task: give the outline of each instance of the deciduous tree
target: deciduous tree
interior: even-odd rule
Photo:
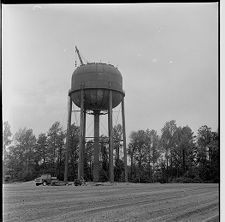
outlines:
[[[33,176],[32,174],[34,170],[34,155],[36,142],[36,138],[34,134],[32,129],[28,129],[24,128],[23,129],[19,129],[15,134],[14,139],[15,144],[14,148],[11,149],[11,152],[18,158],[16,162],[17,162],[16,166],[21,169],[19,177],[21,177],[27,180],[31,179]]]
[[[7,151],[7,147],[11,144],[12,140],[11,137],[12,135],[9,123],[7,122],[9,121],[5,121],[3,125],[4,126],[3,133],[3,152],[4,156],[6,155]]]
[[[173,154],[173,150],[175,146],[175,142],[174,133],[176,132],[177,128],[175,120],[171,120],[173,121],[166,122],[164,126],[161,131],[162,133],[161,137],[160,144],[162,148],[165,152],[166,164],[166,173],[167,181],[168,183],[169,175],[169,159],[170,161],[170,176],[172,173]]]
[[[47,134],[48,153],[48,163],[49,161],[51,166],[50,169],[51,173],[59,177],[62,177],[61,172],[62,158],[64,146],[64,141],[65,135],[63,131],[62,127],[58,121],[56,121],[50,128]]]

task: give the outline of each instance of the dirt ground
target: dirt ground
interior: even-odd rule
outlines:
[[[165,221],[169,222],[182,221],[194,221],[198,222],[202,221],[207,222],[219,221],[219,184],[140,184],[124,183],[106,184],[103,186],[95,186],[92,184],[77,187],[73,185],[69,186],[35,186],[35,182],[25,182],[27,183],[3,184],[3,217],[5,222],[14,221],[57,222],[73,222],[78,221],[89,222],[111,221],[118,222],[127,221],[131,222],[136,221]]]

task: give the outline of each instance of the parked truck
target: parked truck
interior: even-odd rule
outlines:
[[[42,185],[44,186],[48,185],[52,185],[57,182],[58,182],[58,181],[57,177],[52,177],[51,174],[44,174],[39,177],[35,179],[36,186]]]

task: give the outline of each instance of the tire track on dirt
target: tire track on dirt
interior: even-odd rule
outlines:
[[[187,213],[196,210],[198,205],[204,210],[190,214],[190,218],[201,218],[202,220],[211,219],[206,222],[214,222],[218,216],[218,206],[215,205],[211,210],[204,209],[208,205],[218,203],[218,184],[139,184],[119,184],[108,186],[64,187],[35,187],[30,184],[25,185],[19,184],[12,186],[5,186],[4,192],[9,195],[4,196],[4,222],[27,221],[43,222],[52,221],[56,222],[62,221],[66,222],[83,221],[124,221],[150,221],[151,217],[155,221],[165,221],[165,219],[184,217],[180,220],[185,220],[189,218]],[[208,216],[203,218],[202,212]]]
[[[200,206],[196,209],[191,209],[191,210],[189,209],[183,213],[182,213],[177,216],[173,217],[170,219],[166,220],[166,222],[185,221],[184,220],[188,218],[189,219],[194,216],[194,215],[199,214],[201,215],[207,213],[210,209],[210,211],[214,211],[214,210],[218,209],[218,202],[213,202],[215,203],[210,203],[203,205],[205,206]]]
[[[149,195],[147,199],[143,200],[126,199],[125,203],[118,204],[118,200],[114,205],[110,204],[110,206],[106,206],[104,202],[104,204],[105,205],[101,206],[103,203],[100,203],[100,206],[98,207],[93,208],[89,209],[77,210],[79,209],[70,209],[69,212],[59,215],[61,216],[57,216],[54,218],[50,218],[58,221],[62,220],[65,221],[66,218],[75,217],[77,221],[78,220],[84,221],[82,220],[84,214],[86,218],[100,214],[104,214],[104,212],[114,211],[119,210],[121,209],[126,210],[126,208],[133,208],[137,209],[141,207],[142,209],[145,205],[151,207],[157,207],[166,203],[171,204],[171,201],[176,202],[178,201],[178,197],[177,194],[179,193],[172,193],[175,195],[171,196],[158,198],[152,199]],[[155,216],[159,214],[167,214],[170,212],[167,207],[163,209],[161,208],[163,207],[159,207],[158,209],[151,212],[151,213],[147,215],[152,217]],[[193,198],[190,196],[184,196],[186,197],[181,197],[182,200],[187,199],[187,200]],[[207,193],[203,193],[198,195],[198,197],[203,196]],[[140,214],[139,218],[141,219],[140,221],[143,221],[142,220],[142,216]],[[212,194],[211,190],[208,194]],[[186,209],[187,206],[182,207]],[[82,207],[85,208],[85,206]],[[45,220],[47,219],[46,217]]]
[[[218,204],[218,197],[213,194],[210,191],[210,196],[208,196],[206,200],[205,198],[205,194],[203,194],[193,197],[195,198],[191,197],[178,198],[175,200],[171,200],[164,202],[158,202],[157,204],[149,206],[142,206],[142,209],[136,211],[135,215],[133,215],[129,213],[129,220],[120,220],[121,222],[124,221],[136,221],[132,219],[132,216],[137,216],[140,221],[166,221],[168,218],[172,218],[181,212],[181,213],[187,211],[187,210],[192,211],[194,206],[198,205],[203,204],[208,201],[211,203],[212,202]],[[217,209],[209,209],[213,211],[214,212]],[[196,200],[198,200],[198,203],[196,204]],[[171,221],[175,221],[176,220],[172,219]],[[153,219],[149,220],[149,218]],[[148,218],[148,220],[145,219]],[[184,220],[179,220],[182,221]]]

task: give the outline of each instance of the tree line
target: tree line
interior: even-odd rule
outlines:
[[[130,135],[130,141],[127,148],[128,158],[128,178],[130,182],[219,182],[220,165],[219,162],[219,136],[218,132],[213,132],[210,127],[205,125],[199,128],[196,137],[189,126],[177,126],[176,122],[173,120],[165,123],[161,131],[161,135],[158,135],[157,131],[148,129],[144,130],[133,131]],[[13,136],[10,128],[10,124],[6,121],[3,125],[3,175],[7,175],[13,181],[29,181],[45,173],[49,173],[53,176],[56,176],[63,181],[65,162],[66,140],[66,132],[58,121],[53,124],[46,133],[41,133],[36,137],[32,129],[23,128],[18,130]],[[77,178],[78,170],[79,144],[79,136],[80,130],[78,126],[71,124],[71,135],[69,135],[69,146],[68,179],[71,181]],[[115,181],[124,181],[124,169],[122,139],[122,126],[119,124],[113,127],[114,155],[114,173]],[[100,140],[100,181],[108,181],[109,177],[108,173],[109,165],[109,148],[107,136],[101,135]],[[93,181],[93,140],[88,140],[85,145],[84,162],[84,174],[87,181]]]

